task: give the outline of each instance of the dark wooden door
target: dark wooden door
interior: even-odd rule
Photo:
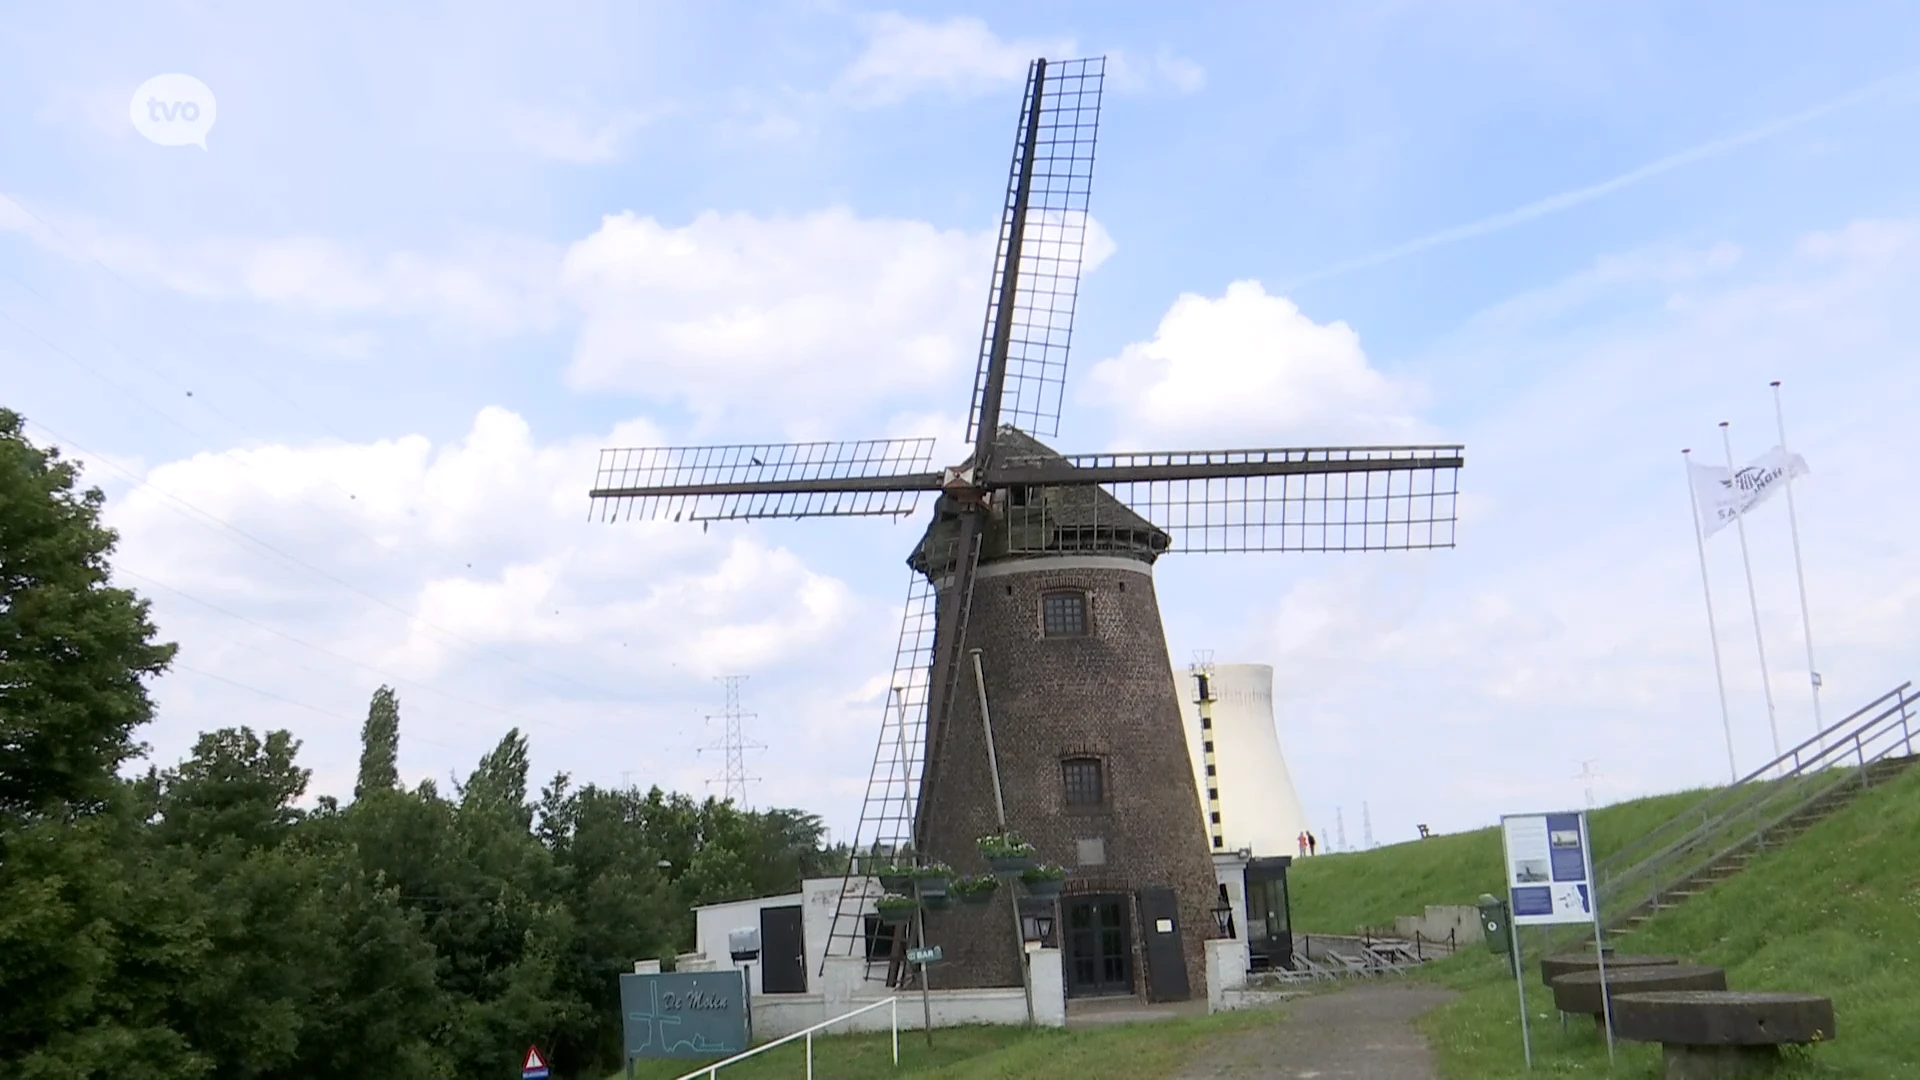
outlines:
[[[1173,890],[1166,887],[1148,887],[1140,890],[1139,899],[1143,924],[1147,973],[1147,993],[1149,1002],[1185,1001],[1191,998],[1191,988],[1185,961],[1177,902]]]
[[[799,905],[761,908],[761,932],[762,992],[769,994],[806,992],[807,986],[802,909]]]
[[[1133,994],[1133,977],[1131,959],[1131,937],[1127,897],[1114,895],[1071,898],[1063,903],[1066,926],[1066,990],[1069,997]]]

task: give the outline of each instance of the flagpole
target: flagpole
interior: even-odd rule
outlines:
[[[1744,508],[1736,508],[1735,519],[1740,541],[1747,586],[1754,623],[1757,650],[1774,752],[1776,760],[1782,755],[1775,707],[1768,674],[1756,592],[1752,577],[1748,545],[1744,529]],[[1719,425],[1722,430],[1730,482],[1734,480],[1735,468],[1727,422],[1723,421]]]
[[[1821,749],[1825,749],[1820,697],[1821,681],[1815,662],[1797,521],[1794,498],[1792,492],[1793,480],[1792,457],[1787,445],[1781,401],[1780,380],[1774,380],[1770,384],[1773,389],[1781,452],[1786,465],[1784,478],[1803,627],[1816,728],[1816,734],[1821,735]]]
[[[1691,506],[1708,621],[1708,625],[1728,759],[1730,783],[1738,783],[1729,707],[1724,680],[1720,646],[1718,642],[1716,621],[1714,616],[1699,508],[1690,466],[1690,449],[1682,449],[1683,461],[1688,464],[1687,487]]]

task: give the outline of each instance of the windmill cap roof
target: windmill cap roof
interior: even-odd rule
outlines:
[[[1017,506],[1008,494],[996,494],[989,503],[989,517],[980,555],[983,562],[1002,558],[1099,553],[1131,557],[1150,562],[1171,546],[1171,537],[1097,484],[1035,486],[1022,490]],[[958,514],[954,499],[944,494],[936,501],[935,516],[907,561],[910,566],[924,574],[944,573],[952,568],[958,537]],[[995,437],[995,459],[1003,464],[1013,459],[1065,462],[1067,457],[1014,426],[1002,425]]]

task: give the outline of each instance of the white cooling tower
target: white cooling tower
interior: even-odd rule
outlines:
[[[1273,707],[1273,667],[1260,664],[1221,664],[1212,667],[1211,682],[1214,699],[1211,708],[1217,776],[1207,777],[1195,679],[1190,671],[1178,671],[1176,679],[1203,820],[1207,817],[1209,788],[1217,792],[1226,852],[1249,848],[1255,857],[1298,855],[1298,836],[1309,827],[1280,746]]]

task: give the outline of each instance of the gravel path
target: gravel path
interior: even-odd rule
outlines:
[[[1439,1080],[1436,1058],[1412,1023],[1414,1018],[1452,998],[1453,992],[1430,987],[1369,983],[1341,991],[1311,995],[1285,1005],[1271,1025],[1222,1040],[1176,1076],[1180,1080]]]

